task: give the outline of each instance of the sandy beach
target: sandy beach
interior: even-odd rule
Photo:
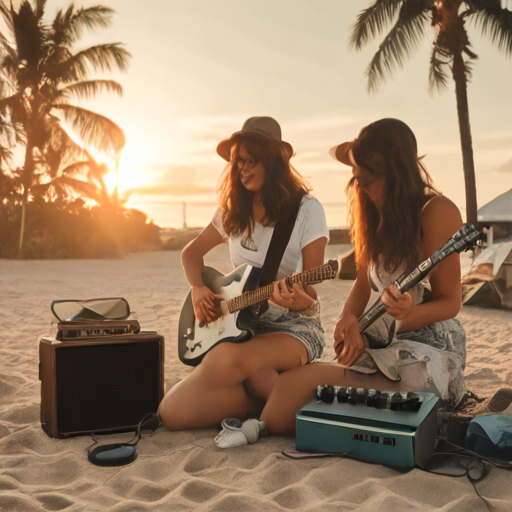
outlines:
[[[144,330],[158,330],[166,339],[165,379],[168,390],[192,370],[179,361],[177,353],[177,327],[181,303],[188,289],[178,251],[131,254],[124,260],[50,260],[22,261],[0,260],[0,323],[3,333],[0,345],[0,512],[70,511],[153,512],[166,511],[343,511],[481,511],[487,508],[467,478],[451,478],[425,473],[418,469],[405,472],[345,459],[316,459],[292,461],[283,457],[280,451],[294,447],[294,439],[274,437],[261,439],[257,444],[224,451],[214,445],[215,430],[172,433],[163,429],[151,438],[144,438],[138,445],[139,458],[130,466],[118,468],[100,468],[88,463],[85,450],[91,443],[91,438],[51,439],[42,430],[39,421],[40,385],[38,378],[38,338],[50,330],[52,300],[70,298],[125,297]],[[490,397],[499,387],[512,386],[512,311],[464,307],[458,317],[467,331],[467,366],[465,374],[468,389],[483,397]],[[332,329],[352,284],[349,280],[323,283],[317,286],[322,302],[322,318],[328,341],[332,344]],[[500,511],[512,511],[512,490],[509,472],[491,467],[488,478],[476,484],[477,491]],[[211,251],[205,262],[224,272],[231,270],[226,245]],[[347,246],[330,245],[326,257],[330,258],[345,251]],[[333,352],[330,345],[323,357],[331,360]]]

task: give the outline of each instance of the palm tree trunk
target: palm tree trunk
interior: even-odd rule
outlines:
[[[469,109],[467,91],[467,81],[462,54],[459,52],[454,54],[452,72],[455,83],[456,98],[460,136],[462,153],[464,177],[465,181],[466,205],[466,210],[467,222],[477,225],[477,199],[475,173],[469,113]]]
[[[22,255],[24,233],[25,229],[26,209],[28,201],[28,197],[32,181],[32,176],[34,171],[33,144],[28,143],[26,149],[25,159],[22,182],[23,186],[22,207],[18,253],[18,259],[21,259]]]

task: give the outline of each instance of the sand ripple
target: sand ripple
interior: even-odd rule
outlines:
[[[468,512],[486,510],[467,479],[450,479],[425,473],[417,469],[404,473],[380,466],[336,458],[290,461],[279,454],[293,447],[293,439],[267,437],[254,445],[223,451],[213,445],[214,430],[173,433],[162,430],[138,444],[139,457],[132,465],[119,468],[98,468],[87,462],[86,449],[91,443],[90,438],[50,439],[39,425],[38,335],[48,332],[50,300],[71,297],[125,296],[144,329],[155,329],[166,336],[166,383],[169,388],[190,372],[177,358],[176,333],[181,303],[188,289],[177,252],[133,254],[123,261],[2,261],[2,290],[0,306],[3,337],[0,347],[0,512],[38,512],[62,510],[68,512],[145,512],[188,511],[249,512],[298,510],[310,512],[368,511],[399,512],[419,511]],[[464,307],[459,316],[468,333],[468,362],[466,372],[468,387],[479,395],[488,396],[499,387],[512,386],[511,312]],[[329,340],[341,307],[351,287],[352,282],[328,282],[317,286],[321,297],[323,323]],[[512,511],[512,487],[509,482],[510,473],[492,469],[489,478],[475,485],[497,510]],[[223,271],[230,270],[225,247],[219,247],[207,263]],[[343,251],[340,247],[328,246],[328,258]],[[328,347],[324,359],[332,359],[332,347]],[[79,274],[88,279],[76,279]]]

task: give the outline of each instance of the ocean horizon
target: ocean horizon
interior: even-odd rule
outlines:
[[[209,202],[182,202],[175,201],[171,202],[139,202],[129,203],[128,207],[137,209],[147,214],[149,219],[162,228],[171,228],[180,229],[184,227],[205,227],[211,220],[217,207],[218,203],[213,201]],[[347,226],[347,208],[346,203],[322,203],[326,216],[327,224],[329,228],[339,228]]]

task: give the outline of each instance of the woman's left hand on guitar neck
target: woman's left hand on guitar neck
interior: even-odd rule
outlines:
[[[301,311],[308,308],[313,304],[314,300],[305,290],[301,283],[294,283],[291,288],[287,283],[286,277],[284,278],[274,284],[274,290],[272,296],[269,301],[274,304],[292,311]]]

